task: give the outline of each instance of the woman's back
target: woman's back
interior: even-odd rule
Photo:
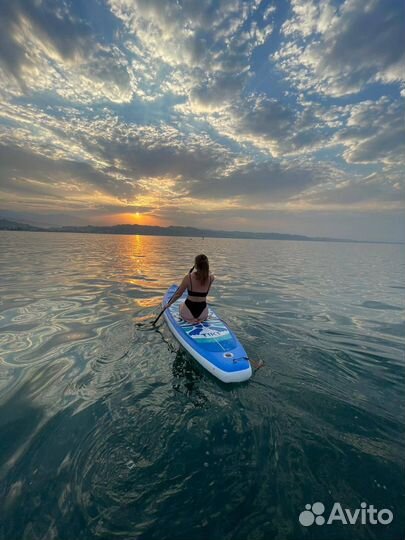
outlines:
[[[190,297],[193,292],[202,293],[207,294],[213,279],[213,275],[210,273],[207,279],[202,283],[198,278],[198,274],[195,270],[189,274],[188,293]]]

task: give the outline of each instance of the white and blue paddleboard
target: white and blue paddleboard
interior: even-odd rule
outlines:
[[[224,382],[229,383],[245,381],[251,377],[252,369],[246,352],[234,334],[210,307],[207,320],[198,324],[190,324],[179,316],[179,306],[185,299],[187,295],[186,290],[182,297],[175,302],[163,313],[169,328],[175,337],[196,360],[213,375]],[[166,293],[163,299],[163,306],[170,300],[177,289],[177,285],[172,285]]]

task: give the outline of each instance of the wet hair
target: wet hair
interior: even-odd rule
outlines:
[[[207,256],[203,254],[199,254],[195,258],[194,266],[196,270],[196,277],[198,281],[202,284],[203,284],[208,280],[209,274],[209,262]]]

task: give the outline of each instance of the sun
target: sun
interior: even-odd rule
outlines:
[[[124,213],[112,214],[105,216],[103,224],[111,226],[116,225],[128,224],[131,225],[139,225],[162,226],[167,226],[169,223],[164,222],[152,215],[151,216],[141,211],[136,212],[130,212]]]

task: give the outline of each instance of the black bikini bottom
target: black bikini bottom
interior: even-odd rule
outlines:
[[[192,301],[187,298],[185,301],[185,304],[188,308],[194,317],[197,318],[199,317],[207,305],[206,301],[196,302]]]

